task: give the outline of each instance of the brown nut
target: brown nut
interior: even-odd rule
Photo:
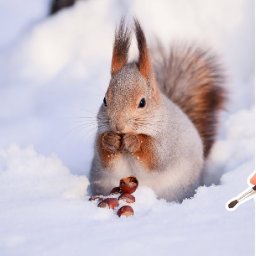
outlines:
[[[113,209],[119,206],[119,203],[117,199],[115,198],[107,198],[103,200],[98,204],[98,207],[102,208],[106,208]]]
[[[120,180],[120,188],[122,192],[123,193],[127,193],[131,194],[132,193],[137,189],[138,185],[138,181],[135,177],[131,176],[131,177],[124,178]]]
[[[118,210],[117,214],[119,217],[123,216],[127,216],[126,217],[134,215],[134,211],[132,207],[127,205],[126,205],[122,207]]]
[[[134,203],[135,201],[135,197],[133,195],[126,193],[124,193],[120,195],[118,199],[118,200],[122,200],[126,202],[127,203]]]
[[[121,193],[121,191],[120,187],[115,187],[111,190],[110,194],[117,194]]]
[[[89,199],[89,201],[93,201],[97,200],[98,201],[102,201],[103,199],[103,197],[98,195],[94,195],[96,196],[91,196]]]

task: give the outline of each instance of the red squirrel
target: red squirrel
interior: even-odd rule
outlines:
[[[149,51],[144,33],[138,20],[134,20],[134,27],[139,53],[138,61],[128,63],[128,55],[131,39],[131,30],[122,19],[115,33],[111,69],[111,79],[105,97],[97,115],[98,127],[95,143],[95,151],[90,172],[90,181],[92,193],[106,195],[118,184],[120,179],[127,176],[136,176],[140,184],[152,188],[158,197],[171,201],[181,202],[185,198],[193,196],[197,187],[201,185],[204,163],[214,142],[216,133],[218,112],[222,109],[225,102],[226,95],[223,85],[223,75],[215,57],[209,52],[193,46],[183,47],[172,47],[169,55],[159,48],[156,56]]]

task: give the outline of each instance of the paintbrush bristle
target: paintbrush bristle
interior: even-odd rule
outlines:
[[[238,202],[238,200],[235,200],[231,201],[228,205],[229,208],[232,208],[236,206]]]

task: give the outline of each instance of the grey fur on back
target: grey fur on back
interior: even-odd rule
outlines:
[[[154,68],[157,81],[161,91],[185,112],[198,130],[203,141],[204,149],[204,156],[207,157],[214,142],[217,131],[218,117],[219,110],[223,108],[226,98],[226,93],[223,87],[224,79],[223,71],[216,56],[208,49],[203,49],[195,44],[177,44],[177,43],[170,47],[169,51],[166,51],[160,43],[159,43],[157,48],[155,48],[152,55],[154,62]]]

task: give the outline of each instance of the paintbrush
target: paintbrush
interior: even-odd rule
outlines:
[[[241,196],[234,200],[229,203],[228,206],[230,208],[234,208],[237,204],[241,202],[247,198],[255,194],[256,194],[256,185],[247,190],[243,193],[242,194]]]

